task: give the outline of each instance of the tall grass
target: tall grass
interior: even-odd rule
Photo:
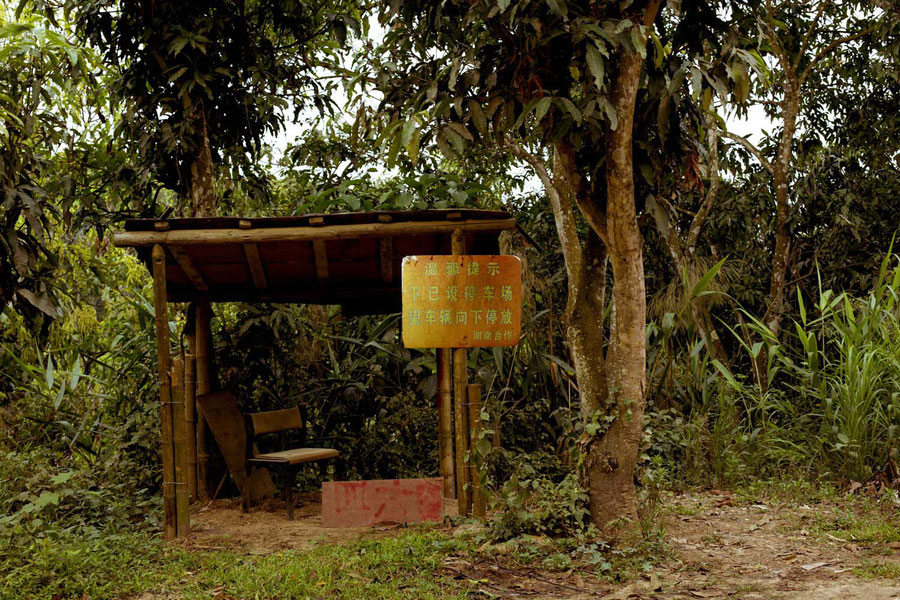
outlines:
[[[789,467],[843,478],[866,479],[882,469],[895,469],[898,461],[900,413],[900,258],[890,254],[883,260],[875,286],[862,299],[820,288],[810,311],[799,289],[797,296],[799,316],[778,339],[764,323],[744,311],[748,335],[731,328],[751,364],[757,365],[759,356],[765,357],[767,368],[756,377],[742,377],[718,361],[712,361],[740,410],[743,436],[750,444],[749,450],[774,468]]]

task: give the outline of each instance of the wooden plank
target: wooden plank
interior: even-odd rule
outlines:
[[[169,541],[177,536],[176,521],[175,474],[173,437],[172,396],[170,374],[170,346],[168,307],[166,296],[166,263],[165,252],[162,246],[156,244],[152,250],[152,257],[154,288],[154,301],[160,397],[161,439],[162,443],[163,481],[162,487],[164,518],[164,538]]]
[[[253,424],[253,431],[256,436],[285,431],[294,430],[302,430],[303,427],[299,409],[297,406],[291,408],[255,413],[251,413],[249,416]]]
[[[458,229],[471,232],[482,231],[498,231],[515,229],[516,224],[513,218],[499,219],[448,221],[428,221],[354,224],[344,225],[325,225],[317,227],[283,227],[243,229],[184,229],[165,231],[128,231],[115,234],[114,245],[122,247],[147,247],[155,244],[176,245],[196,245],[290,241],[334,240],[342,239],[427,234],[449,234]]]
[[[315,261],[317,278],[320,284],[325,282],[329,278],[329,273],[327,252],[327,248],[324,240],[319,239],[313,240],[314,260]]]
[[[184,401],[185,411],[184,426],[187,454],[187,471],[188,491],[191,501],[198,501],[197,455],[196,438],[196,413],[195,386],[194,335],[189,334],[185,336],[188,351],[185,355],[184,378]]]
[[[421,479],[408,479],[324,482],[322,486],[322,527],[367,527],[381,523],[407,523],[440,522],[443,518],[443,499],[440,478],[425,478]]]
[[[468,421],[471,432],[470,443],[470,472],[472,507],[474,516],[482,518],[486,517],[486,501],[481,482],[480,462],[474,459],[474,448],[479,438],[479,434],[482,430],[481,411],[481,398],[482,386],[478,384],[469,384],[467,388],[468,404]]]
[[[451,350],[444,348],[437,348],[438,409],[439,441],[439,471],[443,481],[444,497],[456,498],[456,481],[454,471],[453,436],[452,378],[451,361]]]
[[[454,413],[455,429],[456,485],[459,516],[469,515],[471,510],[471,498],[469,484],[469,472],[465,460],[465,456],[469,449],[468,444],[470,438],[467,407],[467,352],[465,348],[454,348],[452,353]],[[466,246],[465,233],[460,227],[453,231],[451,239],[451,247],[453,255],[462,255],[466,253]]]
[[[384,282],[390,283],[394,280],[393,265],[394,260],[393,245],[393,238],[389,237],[386,237],[379,240],[381,278]]]
[[[215,440],[221,451],[230,473],[238,488],[242,493],[246,484],[245,457],[246,449],[246,433],[243,416],[233,395],[226,391],[222,391],[197,396],[197,400]],[[275,487],[267,470],[254,468],[251,472],[250,483],[250,502],[254,503],[274,493]]]
[[[203,276],[185,249],[181,246],[170,246],[169,250],[175,258],[179,265],[193,285],[197,290],[203,292],[208,290],[208,286]]]
[[[255,287],[258,289],[264,289],[268,286],[264,267],[260,258],[258,246],[256,243],[243,244],[243,248]]]
[[[197,496],[198,500],[205,501],[209,499],[212,484],[209,480],[209,458],[207,442],[207,426],[200,406],[196,402],[197,396],[211,392],[211,358],[210,354],[211,334],[211,308],[209,302],[201,301],[196,304],[195,325],[196,392],[195,396],[196,414],[197,476],[198,483]]]
[[[186,441],[184,424],[185,420],[184,393],[184,371],[183,360],[179,357],[175,357],[172,362],[173,414],[173,440],[175,463],[176,531],[177,538],[190,534],[188,475]]]

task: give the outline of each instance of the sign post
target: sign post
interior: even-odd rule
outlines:
[[[521,332],[521,264],[517,257],[502,255],[465,255],[465,242],[462,231],[457,230],[452,237],[453,255],[407,256],[402,261],[402,337],[404,346],[416,348],[438,347],[438,376],[440,405],[441,473],[447,478],[445,459],[451,455],[447,442],[450,432],[443,429],[449,419],[449,408],[445,403],[448,394],[447,349],[452,348],[452,361],[455,434],[456,491],[460,514],[467,514],[472,510],[471,474],[464,458],[469,451],[470,429],[467,390],[467,347],[516,346]]]

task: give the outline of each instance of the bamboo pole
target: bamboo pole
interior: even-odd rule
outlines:
[[[211,308],[208,302],[202,301],[197,303],[196,311],[195,342],[196,378],[196,396],[211,393],[211,370],[209,349],[211,340],[210,320],[211,316]],[[207,440],[207,425],[198,403],[195,415],[196,423],[198,498],[202,501],[208,500],[210,495],[209,466],[209,458]]]
[[[474,450],[482,429],[481,410],[481,398],[482,386],[478,384],[469,384],[467,388],[468,402],[468,418],[471,431],[470,446],[470,477],[472,488],[472,498],[473,514],[477,517],[486,517],[486,504],[480,476],[481,461],[474,458]]]
[[[158,370],[161,406],[160,411],[163,469],[163,480],[162,484],[164,519],[164,538],[169,541],[177,536],[176,521],[175,474],[173,438],[172,395],[170,377],[169,323],[166,290],[166,261],[165,252],[162,246],[155,245],[152,251],[155,321],[157,344]]]
[[[185,416],[183,424],[186,442],[187,470],[188,493],[191,501],[197,501],[198,482],[197,473],[196,421],[195,415],[196,411],[194,363],[194,335],[186,335],[188,351],[185,355],[184,372],[184,402]]]
[[[456,484],[458,511],[460,515],[468,515],[471,510],[471,498],[469,486],[469,472],[465,459],[468,451],[469,431],[466,393],[467,377],[467,352],[465,348],[455,348],[452,352],[452,362],[454,383],[453,387],[455,432]],[[453,232],[451,239],[452,255],[463,255],[466,251],[465,233],[460,227]]]
[[[443,478],[444,497],[456,498],[456,483],[454,471],[453,436],[452,378],[451,361],[451,350],[446,348],[438,348],[437,354],[438,404],[438,410],[440,469],[440,474]]]
[[[172,415],[173,423],[173,440],[175,464],[176,532],[177,538],[186,535],[190,532],[189,509],[189,494],[187,482],[187,458],[185,428],[184,381],[184,367],[182,357],[177,357],[172,360],[171,376],[173,395],[173,411]]]
[[[512,218],[456,221],[420,221],[389,223],[375,223],[319,226],[279,227],[252,229],[193,229],[158,231],[128,231],[115,234],[113,239],[116,246],[133,247],[144,247],[160,244],[176,246],[233,243],[243,244],[285,241],[306,242],[317,240],[333,240],[349,238],[396,236],[401,235],[432,234],[436,235],[452,233],[457,230],[478,231],[495,231],[515,229],[516,225]]]

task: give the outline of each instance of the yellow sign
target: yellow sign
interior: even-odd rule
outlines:
[[[435,255],[431,256],[406,256],[402,263],[402,334],[404,346],[414,348],[434,347],[443,348],[460,348],[517,345],[521,329],[521,292],[522,284],[521,263],[517,257],[504,255]]]

